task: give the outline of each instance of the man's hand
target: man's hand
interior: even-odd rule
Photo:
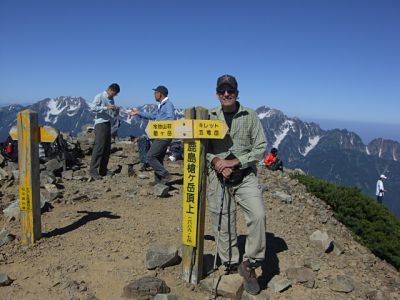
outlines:
[[[226,168],[220,173],[222,174],[224,178],[228,179],[231,175],[233,171],[233,169],[231,168]]]
[[[239,165],[240,161],[238,159],[228,160],[221,159],[217,158],[214,158],[212,162],[214,166],[214,168],[217,172],[218,173],[222,173],[224,169],[228,168],[232,169],[236,166]]]
[[[116,110],[117,108],[117,106],[110,104],[108,106],[107,104],[107,109],[110,110]]]
[[[132,110],[128,112],[128,115],[133,116],[135,116],[139,114],[140,112],[137,108],[133,108]]]
[[[222,173],[223,170],[227,168],[229,168],[231,169],[237,166],[240,162],[238,159],[234,159],[230,160],[226,159],[218,159],[214,164],[214,168],[218,173]]]

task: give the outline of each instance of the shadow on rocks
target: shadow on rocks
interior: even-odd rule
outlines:
[[[113,215],[111,212],[107,211],[96,212],[84,211],[78,211],[78,213],[82,213],[87,214],[83,216],[78,220],[71,224],[61,228],[57,228],[49,232],[43,233],[42,236],[46,238],[65,234],[74,230],[75,230],[89,222],[92,221],[102,218],[114,219],[118,219],[121,217],[117,215]]]
[[[280,274],[279,261],[277,254],[288,249],[286,242],[281,238],[276,236],[272,233],[266,232],[266,248],[265,259],[263,263],[261,264],[262,274],[258,279],[261,288],[264,289],[266,288],[269,281],[276,275]],[[241,260],[245,251],[246,235],[240,235],[238,238],[238,244]]]

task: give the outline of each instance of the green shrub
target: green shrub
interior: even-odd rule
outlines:
[[[336,218],[350,229],[354,234],[356,239],[371,250],[374,254],[390,263],[400,271],[400,221],[382,205],[378,203],[373,199],[363,194],[360,189],[353,187],[338,186],[308,175],[295,174],[291,176],[298,179],[306,187],[307,191],[326,202],[333,208]]]

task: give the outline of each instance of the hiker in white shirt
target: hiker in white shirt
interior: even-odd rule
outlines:
[[[378,203],[383,203],[383,200],[384,192],[386,192],[386,190],[384,188],[383,180],[388,178],[386,176],[382,174],[378,180],[377,179],[376,190],[376,194]]]

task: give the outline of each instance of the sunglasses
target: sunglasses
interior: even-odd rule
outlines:
[[[236,92],[236,89],[230,88],[219,88],[215,91],[217,91],[217,93],[221,95],[225,94],[226,91],[229,94],[236,94],[237,90]]]

